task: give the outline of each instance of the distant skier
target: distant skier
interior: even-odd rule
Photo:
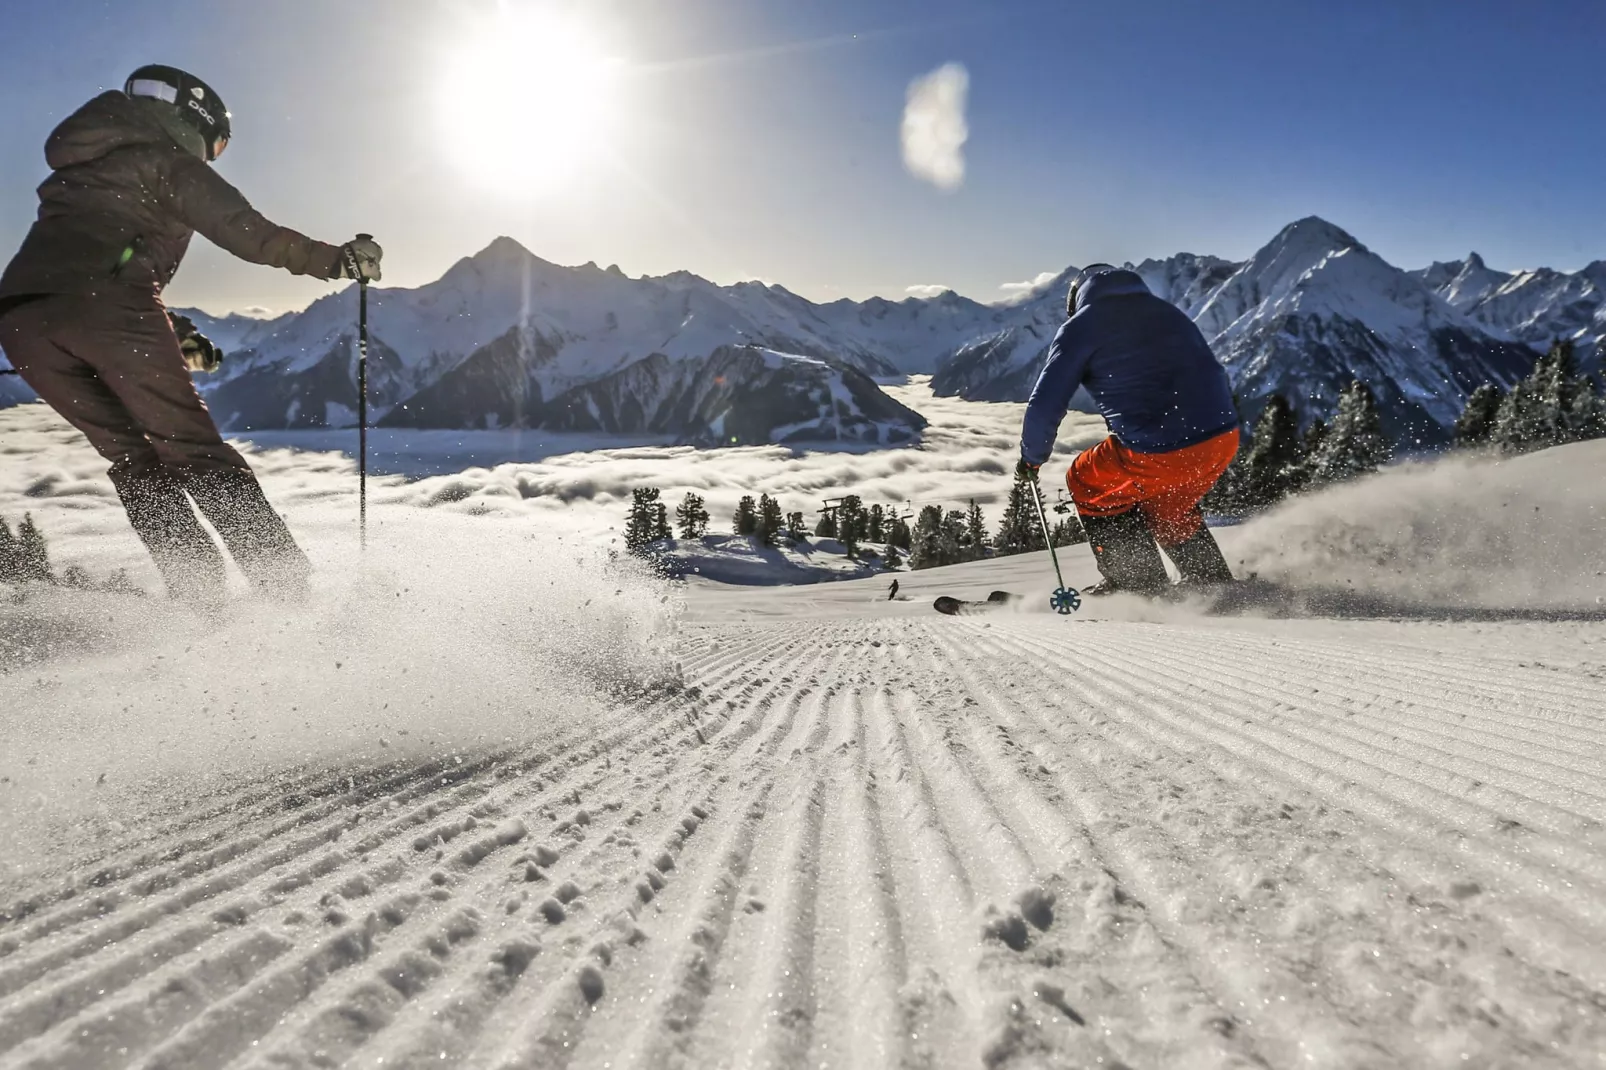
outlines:
[[[891,583],[887,599],[889,601],[895,600],[899,589],[899,580],[895,578]]]
[[[1151,293],[1137,273],[1098,263],[1082,270],[1071,284],[1067,304],[1068,319],[1054,339],[1024,416],[1018,473],[1033,478],[1052,453],[1057,432],[1077,388],[1084,385],[1108,422],[1111,437],[1076,456],[1067,474],[1067,483],[1104,580],[1082,593],[1097,596],[1119,591],[1151,594],[1167,588],[1169,581],[1156,542],[1171,557],[1186,585],[1231,582],[1231,571],[1203,520],[1199,503],[1229,466],[1239,447],[1239,424],[1227,375],[1198,328],[1183,311]]]
[[[194,231],[241,259],[315,277],[380,279],[381,249],[370,240],[330,246],[269,222],[209,166],[230,143],[231,117],[216,93],[198,78],[171,67],[152,65],[133,72],[122,90],[101,93],[63,121],[49,137],[44,154],[53,174],[39,187],[38,218],[0,280],[0,348],[31,388],[84,434],[95,449],[112,462],[109,474],[134,529],[148,548],[172,596],[209,604],[222,600],[224,559],[191,510],[187,491],[252,583],[292,597],[305,589],[309,564],[239,453],[224,442],[187,372],[186,351],[195,362],[212,349],[187,320],[171,321],[159,296],[178,268]]]

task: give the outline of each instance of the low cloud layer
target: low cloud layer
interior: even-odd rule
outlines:
[[[957,63],[950,63],[914,80],[908,88],[901,132],[903,159],[910,173],[946,192],[957,190],[963,183],[965,175],[964,145],[968,137],[966,111],[969,77],[965,67]]]
[[[917,298],[934,298],[951,289],[949,286],[938,284],[920,284],[906,287],[906,293]]]

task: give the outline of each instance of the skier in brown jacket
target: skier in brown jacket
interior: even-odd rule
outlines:
[[[196,232],[241,259],[315,277],[379,279],[381,249],[365,238],[336,247],[271,223],[210,166],[230,141],[230,116],[216,93],[194,76],[167,66],[146,66],[133,73],[123,89],[96,96],[57,127],[45,146],[52,174],[39,188],[39,216],[0,280],[0,348],[29,387],[73,424],[111,464],[109,474],[134,528],[152,555],[172,596],[207,604],[221,602],[225,585],[223,557],[190,508],[191,498],[254,585],[291,598],[304,591],[310,566],[239,453],[224,442],[188,374],[184,348],[210,350],[188,323],[168,316],[160,297]]]

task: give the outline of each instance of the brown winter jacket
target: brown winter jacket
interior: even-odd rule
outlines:
[[[36,221],[0,280],[0,301],[29,294],[109,294],[126,288],[158,295],[177,271],[194,231],[241,259],[322,278],[338,277],[339,249],[268,221],[202,159],[181,147],[152,111],[151,103],[111,90],[91,100],[58,126],[46,143],[46,160],[53,173],[38,189],[40,207]]]

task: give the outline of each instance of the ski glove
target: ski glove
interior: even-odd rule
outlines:
[[[220,366],[224,355],[222,350],[197,330],[192,320],[182,315],[167,312],[175,334],[179,341],[185,365],[189,370],[208,373],[216,371]]]
[[[1039,479],[1039,465],[1031,464],[1023,458],[1017,462],[1015,473],[1016,480],[1027,480],[1035,484]]]
[[[341,277],[364,281],[378,282],[381,278],[382,247],[368,235],[358,235],[356,239],[343,245],[340,250],[340,259]]]

